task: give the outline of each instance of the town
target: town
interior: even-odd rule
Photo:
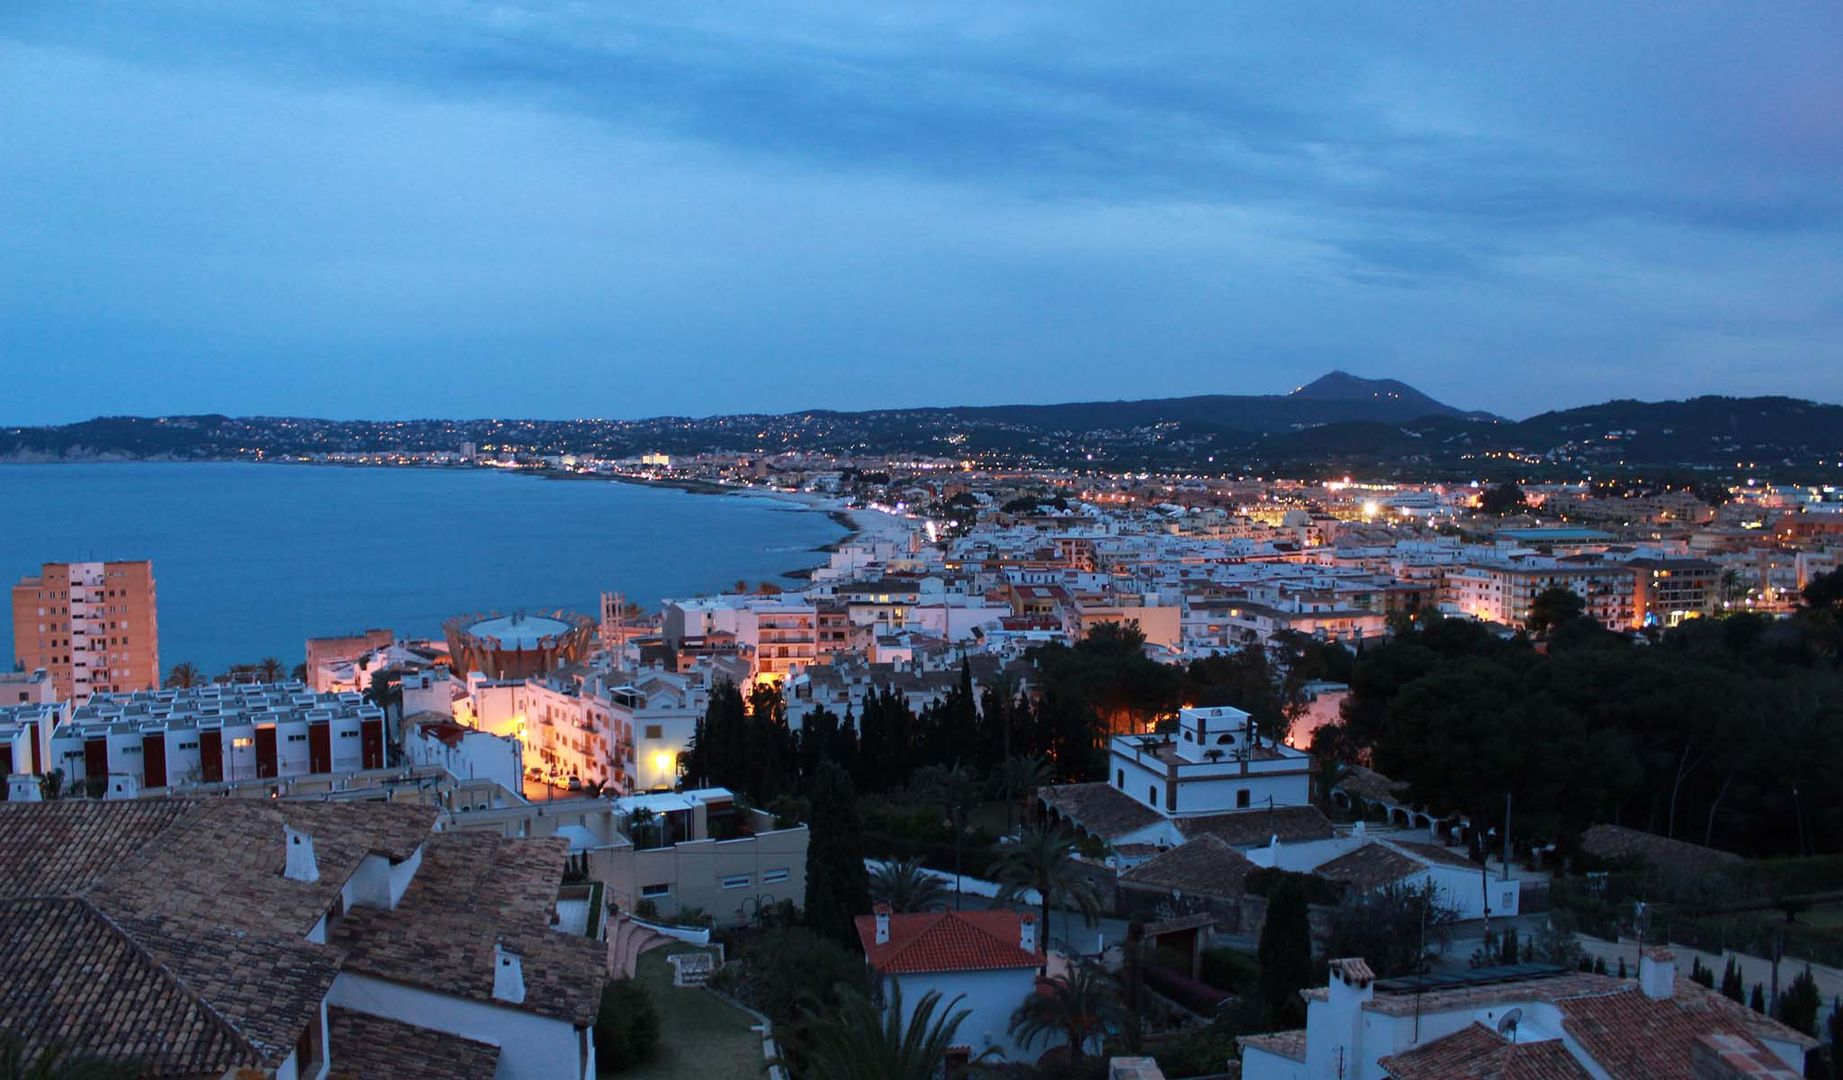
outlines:
[[[1843,987],[1843,797],[1834,780],[1843,752],[1843,490],[1771,483],[1281,480],[985,466],[951,459],[816,453],[504,457],[466,445],[457,463],[771,495],[842,516],[855,530],[810,571],[641,607],[611,581],[597,611],[457,611],[434,638],[402,637],[393,628],[310,627],[299,662],[267,656],[214,672],[160,650],[156,569],[148,562],[45,562],[12,587],[16,671],[0,676],[0,870],[9,939],[1,1027],[22,1046],[146,1075],[479,1077],[995,1075],[1061,1077],[1809,1076],[1835,1062]]]

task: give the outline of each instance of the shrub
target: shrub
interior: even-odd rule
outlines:
[[[1252,954],[1233,949],[1219,947],[1205,950],[1201,959],[1201,980],[1215,989],[1230,993],[1236,993],[1255,984],[1258,977],[1258,965]]]
[[[656,1052],[660,1038],[660,1023],[658,1013],[650,995],[642,985],[632,980],[618,980],[605,983],[593,1032],[598,1068],[613,1071],[620,1071],[651,1059]]]

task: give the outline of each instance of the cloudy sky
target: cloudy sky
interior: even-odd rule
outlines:
[[[1262,4],[470,3],[449,1],[7,0],[0,18],[0,424],[190,411],[353,416],[617,416],[1285,391],[1332,368],[1404,379],[1453,404],[1519,415],[1617,396],[1781,393],[1843,402],[1843,4]]]

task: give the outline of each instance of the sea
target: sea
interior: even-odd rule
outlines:
[[[443,619],[470,612],[567,609],[598,617],[600,593],[611,590],[650,608],[664,598],[723,591],[739,580],[792,585],[784,572],[818,566],[846,530],[826,514],[772,497],[702,493],[597,479],[551,479],[490,469],[380,468],[251,463],[134,463],[0,464],[0,581],[10,585],[48,561],[152,559],[156,583],[162,667],[189,660],[210,675],[273,655],[291,668],[304,658],[304,639],[382,626],[402,637],[438,637]],[[9,605],[0,621],[0,657],[14,658]]]

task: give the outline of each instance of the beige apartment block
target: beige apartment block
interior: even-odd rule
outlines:
[[[81,702],[98,692],[124,693],[160,687],[156,590],[150,561],[44,563],[38,575],[24,577],[13,589],[13,620],[16,660],[26,671],[42,668],[48,672],[59,698]]]

